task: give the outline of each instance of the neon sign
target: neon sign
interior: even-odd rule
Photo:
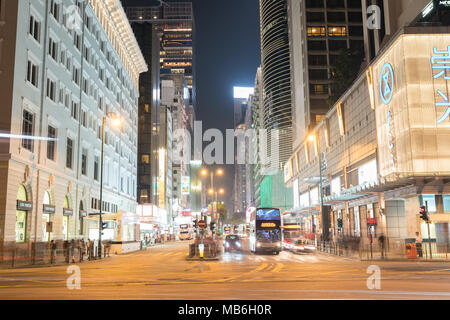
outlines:
[[[391,64],[387,63],[385,63],[382,69],[380,77],[380,95],[382,100],[385,105],[389,104],[392,98],[394,90],[394,73]]]
[[[435,46],[433,51],[434,55],[431,58],[431,62],[433,71],[437,70],[438,72],[432,77],[436,80],[440,79],[446,81],[450,80],[450,77],[447,72],[450,68],[450,47],[449,45],[445,51],[439,51]],[[437,94],[442,98],[443,102],[436,102],[435,105],[437,107],[447,107],[445,112],[437,121],[438,124],[444,122],[450,115],[450,103],[448,95],[439,89],[437,89]],[[445,88],[448,87],[445,82]]]

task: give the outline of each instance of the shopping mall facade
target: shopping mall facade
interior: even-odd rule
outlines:
[[[403,249],[405,243],[416,241],[417,233],[426,241],[429,237],[427,224],[420,218],[419,210],[421,205],[427,205],[431,217],[430,234],[431,242],[438,244],[448,244],[450,240],[450,106],[449,98],[450,40],[449,27],[406,27],[397,32],[379,54],[313,130],[285,165],[285,182],[288,187],[292,186],[294,191],[294,213],[305,216],[315,235],[325,234],[322,226],[329,227],[328,241],[337,241],[345,237],[357,237],[363,245],[370,243],[370,237],[387,236],[391,243]],[[324,212],[329,221],[321,221],[320,172],[322,176]],[[319,169],[319,154],[323,161],[322,170]]]

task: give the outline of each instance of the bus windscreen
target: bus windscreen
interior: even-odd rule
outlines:
[[[275,209],[258,209],[256,212],[256,220],[263,220],[267,221],[274,220],[281,220],[280,211],[281,210]]]

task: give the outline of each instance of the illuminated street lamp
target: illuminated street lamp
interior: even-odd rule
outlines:
[[[114,113],[108,113],[103,116],[102,121],[102,137],[101,154],[100,189],[100,199],[99,222],[99,238],[98,253],[99,259],[101,259],[102,247],[102,238],[103,222],[102,218],[103,204],[103,176],[104,154],[104,145],[105,129],[107,117],[111,117],[111,125],[117,128],[121,127],[122,123],[122,119]]]
[[[323,184],[323,162],[320,151],[320,143],[319,145],[320,140],[316,135],[314,132],[307,137],[308,142],[314,142],[315,144],[315,149],[318,155],[319,159],[319,163],[320,183],[320,194],[321,202],[320,206],[321,210],[322,230],[322,239],[327,239],[324,235],[324,233],[328,234],[328,226],[325,227],[324,223],[326,220],[325,221],[324,205]]]

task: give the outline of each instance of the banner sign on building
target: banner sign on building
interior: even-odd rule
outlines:
[[[27,211],[31,211],[33,209],[33,205],[32,202],[28,202],[19,200],[17,200],[17,210]]]
[[[373,66],[374,79],[372,88],[375,93],[375,108],[380,176],[388,180],[393,180],[402,177],[426,175],[450,175],[450,39],[450,34],[404,34],[399,36]]]
[[[182,195],[189,195],[190,193],[190,177],[188,176],[183,176],[181,180],[181,191]]]

